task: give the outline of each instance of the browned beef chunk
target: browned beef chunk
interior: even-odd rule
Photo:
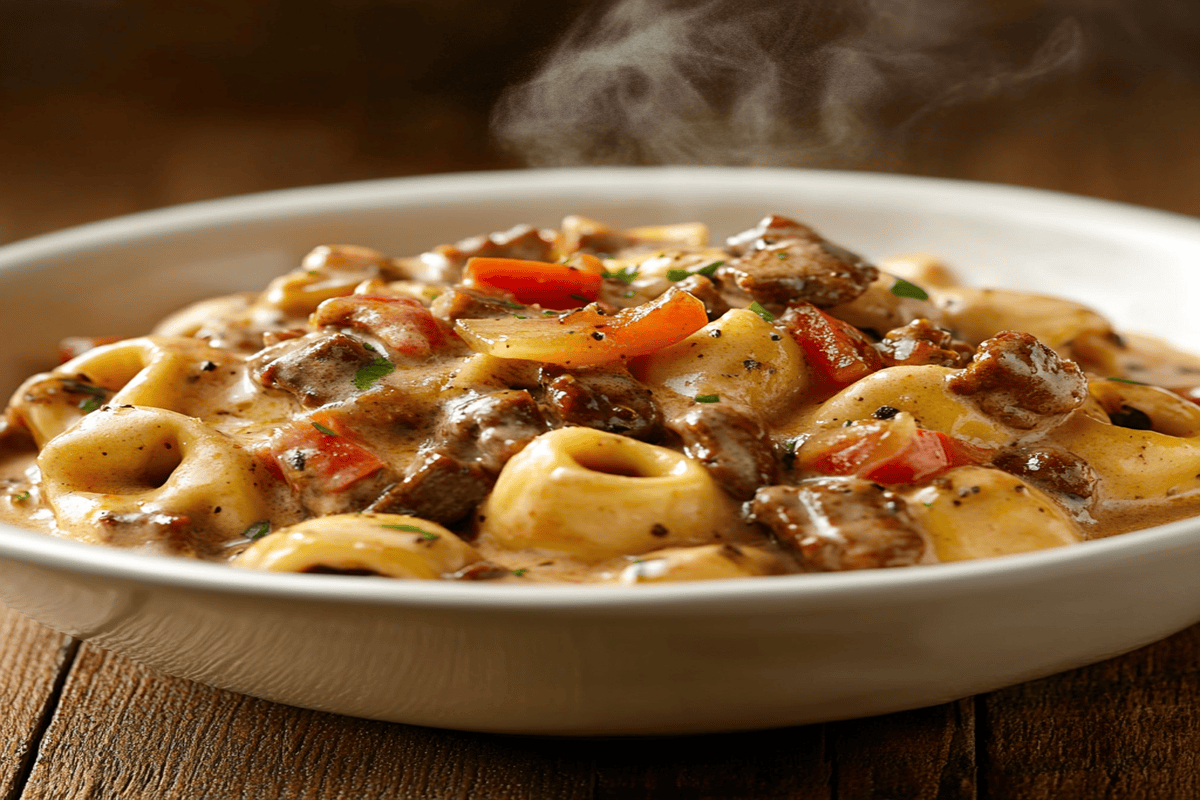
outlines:
[[[471,257],[489,257],[510,258],[539,261],[552,261],[551,248],[554,240],[544,238],[541,231],[529,225],[519,225],[509,230],[459,241],[454,247],[464,260]]]
[[[754,228],[731,238],[728,243],[735,256],[717,274],[730,280],[769,310],[778,310],[793,302],[805,301],[820,307],[828,307],[850,302],[864,292],[878,276],[878,270],[858,256],[824,239],[809,227],[784,217],[772,216],[765,219]]]
[[[1012,427],[1025,430],[1053,427],[1087,398],[1087,381],[1081,370],[1073,362],[1060,359],[1056,353],[1029,334],[1004,330],[981,344],[971,364],[948,382],[952,391],[971,397],[983,412]]]
[[[267,360],[254,364],[253,373],[263,388],[284,390],[293,394],[307,407],[317,407],[354,393],[353,380],[358,370],[372,363],[378,355],[367,350],[360,341],[341,333],[332,333],[300,339],[289,340],[294,346],[283,345],[264,352]]]
[[[1050,444],[1040,444],[1036,446],[1005,448],[992,459],[992,465],[1011,474],[1018,476],[1060,500],[1069,508],[1080,511],[1090,505],[1098,479],[1094,469],[1083,459],[1067,450]]]
[[[545,391],[545,401],[550,414],[564,425],[577,425],[624,435],[644,441],[658,441],[664,433],[663,416],[649,389],[632,377],[624,367],[588,367],[571,370],[547,364],[541,368],[541,381]]]
[[[507,231],[469,238],[452,245],[442,245],[416,258],[402,260],[401,266],[408,275],[432,282],[454,283],[461,279],[463,268],[470,257],[503,257],[542,261],[552,261],[551,247],[553,239],[544,238],[541,231],[529,225],[519,225]]]
[[[956,340],[950,332],[939,327],[927,319],[918,319],[902,327],[890,330],[876,346],[886,366],[909,365],[936,365],[950,367],[964,367],[970,360],[973,348],[963,342]]]
[[[902,498],[874,483],[851,477],[829,477],[805,481],[796,486],[771,486],[760,489],[748,506],[751,517],[769,528],[779,540],[796,548],[807,566],[815,570],[830,571],[907,566],[920,563],[925,551],[925,541],[917,530]]]
[[[403,480],[389,487],[367,510],[375,512],[408,514],[449,526],[467,517],[491,490],[495,479],[477,463],[461,459],[439,448],[425,452],[413,462]]]
[[[491,490],[495,478],[475,462],[461,459],[439,447],[425,452],[413,462],[402,481],[387,488],[366,510],[371,512],[407,514],[450,526],[467,517]]]
[[[431,311],[435,316],[452,323],[458,319],[500,318],[510,316],[521,311],[524,307],[511,301],[481,292],[454,285],[432,302]]]
[[[713,281],[702,275],[692,275],[676,284],[679,289],[695,296],[704,303],[707,315],[710,321],[715,320],[727,312],[730,307]]]
[[[525,447],[534,437],[547,430],[547,426],[538,407],[531,394],[524,390],[504,390],[460,400],[447,408],[435,434],[435,440],[444,443],[448,451],[459,458],[476,462],[494,476],[511,457]]]
[[[692,408],[682,417],[670,423],[670,428],[680,436],[686,454],[702,463],[717,482],[733,497],[740,500],[750,500],[760,486],[777,482],[781,470],[772,443],[760,422],[751,415],[726,404],[701,404]]]
[[[367,509],[374,512],[410,514],[450,526],[466,518],[491,490],[496,476],[505,463],[546,427],[536,403],[526,390],[507,390],[484,395],[467,397],[446,408],[433,437],[406,471],[402,480],[388,487]]]

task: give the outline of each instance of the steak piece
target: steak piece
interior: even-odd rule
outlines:
[[[1012,331],[1003,331],[982,343],[970,364],[948,382],[949,388],[956,393],[971,397],[983,412],[1014,428],[1025,430],[1047,429],[1058,424],[1083,403],[1088,394],[1086,377],[1074,362],[1062,359],[1030,334]]]
[[[919,319],[890,331],[875,345],[886,366],[909,365],[933,365],[960,368],[969,363],[973,349],[966,343],[955,339],[951,333],[926,319]]]
[[[576,425],[624,435],[644,441],[656,442],[662,438],[664,431],[663,415],[650,390],[631,376],[625,368],[605,366],[577,368],[570,370],[553,364],[541,367],[541,379],[548,411],[564,425]]]
[[[730,238],[727,245],[735,256],[717,272],[721,278],[736,285],[769,310],[781,310],[791,303],[803,301],[821,307],[830,307],[849,302],[860,296],[879,275],[877,268],[851,252],[824,239],[809,227],[785,217],[773,216],[764,219],[754,228]]]
[[[903,498],[874,483],[853,477],[825,477],[804,481],[796,486],[770,486],[759,489],[747,507],[750,517],[768,527],[780,541],[798,550],[805,564],[815,571],[832,571],[908,566],[920,563],[927,548],[924,538],[917,530]]]
[[[670,423],[670,427],[682,439],[685,454],[701,462],[717,482],[734,498],[743,501],[752,499],[759,487],[779,481],[780,465],[776,458],[774,446],[760,422],[752,416],[726,404],[702,404],[692,408],[681,418]]]
[[[329,333],[288,340],[265,351],[268,358],[254,366],[252,374],[264,388],[282,390],[294,394],[306,407],[318,407],[356,392],[353,382],[356,372],[376,360],[377,354],[368,351],[361,341],[342,333]]]

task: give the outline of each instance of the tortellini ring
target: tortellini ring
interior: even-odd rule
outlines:
[[[476,550],[439,524],[407,515],[364,513],[348,513],[315,518],[283,528],[254,542],[233,561],[234,566],[282,572],[302,572],[325,571],[348,573],[364,573],[393,578],[422,579],[440,579],[482,559]]]
[[[555,430],[537,437],[503,467],[493,491],[479,512],[481,541],[489,540],[507,549],[537,548],[570,554],[587,562],[670,547],[736,540],[746,536],[748,529],[737,513],[736,505],[719,487],[700,463],[672,450],[588,428],[574,427]]]
[[[140,544],[145,539],[155,539],[168,550],[200,550],[242,535],[254,522],[269,517],[270,510],[263,484],[267,479],[263,466],[231,439],[196,419],[163,409],[131,407],[105,407],[84,417],[79,423],[46,444],[38,458],[45,496],[61,530],[82,541],[120,545]]]

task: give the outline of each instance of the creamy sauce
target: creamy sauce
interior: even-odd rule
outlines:
[[[619,231],[571,217],[558,232],[521,227],[398,260],[358,247],[322,247],[260,293],[217,298],[176,313],[146,337],[88,348],[60,368],[30,378],[8,405],[0,450],[0,520],[56,536],[265,569],[520,582],[634,583],[926,564],[1069,544],[1200,514],[1200,409],[1194,404],[1200,359],[1149,337],[1118,335],[1098,313],[1065,300],[958,286],[943,264],[913,256],[879,271],[797,223],[775,216],[718,248],[694,225]]]

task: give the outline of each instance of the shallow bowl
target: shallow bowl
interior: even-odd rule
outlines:
[[[1153,642],[1200,620],[1200,521],[1187,521],[1067,548],[975,562],[892,570],[643,586],[503,586],[263,573],[93,547],[0,526],[0,601],[55,629],[94,642],[167,673],[284,703],[358,716],[455,729],[542,734],[674,734],[771,727],[869,715],[939,703],[1094,662]],[[360,243],[397,255],[522,222],[554,226],[565,213],[580,213],[624,225],[702,220],[720,237],[749,226],[769,212],[794,216],[868,257],[919,249],[948,258],[970,282],[1060,294],[1091,303],[1120,325],[1199,346],[1200,223],[1191,219],[1100,201],[1006,187],[881,175],[783,170],[703,169],[607,169],[471,174],[381,181],[280,192],[178,207],[94,224],[0,248],[1,389],[9,392],[25,375],[43,368],[62,335],[138,334],[182,303],[219,293],[258,288],[319,243]]]

